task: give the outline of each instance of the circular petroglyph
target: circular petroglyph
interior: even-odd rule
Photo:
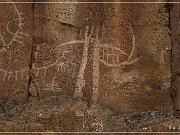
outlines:
[[[13,74],[16,75],[17,75],[20,70],[25,70],[23,64],[24,66],[23,59],[25,55],[26,55],[24,46],[24,38],[27,38],[28,36],[29,35],[23,32],[24,26],[24,18],[22,17],[22,13],[20,12],[15,4],[9,0],[4,0],[1,2],[7,2],[5,3],[1,3],[0,6],[1,10],[0,15],[0,22],[1,20],[0,27],[0,70],[4,75],[3,79],[7,77],[10,78]]]
[[[113,26],[105,28],[103,31],[103,35],[102,42],[100,45],[100,62],[109,67],[117,67],[124,66],[132,64],[138,60],[139,58],[132,59],[133,56],[135,52],[135,36],[133,32],[133,30],[130,24],[125,24],[121,26],[116,27],[118,26],[113,27]]]
[[[8,3],[1,3],[0,6],[2,10],[2,12],[0,12],[0,21],[1,19],[0,28],[0,52],[7,51],[8,48],[10,48],[14,42],[17,42],[21,44],[24,43],[21,41],[22,35],[23,34],[21,31],[23,28],[24,23],[23,22],[24,18],[22,18],[22,13],[19,12],[15,4],[12,2],[8,0],[4,0],[4,2],[10,2]]]

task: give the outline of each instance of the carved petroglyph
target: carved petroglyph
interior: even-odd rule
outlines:
[[[75,111],[75,115],[80,118],[82,119],[82,128],[85,129],[89,129],[89,128],[93,129],[97,132],[102,132],[104,128],[103,123],[104,122],[100,119],[95,117],[94,114],[92,114],[91,110],[87,110],[87,112],[79,111]],[[92,119],[87,119],[90,118]]]
[[[66,73],[73,74],[77,66],[77,64],[72,61],[72,59],[66,57],[66,54],[72,54],[72,51],[63,51],[62,56],[58,58],[60,59],[64,59],[66,61],[60,62],[57,64],[58,68],[58,72],[59,71]]]
[[[23,31],[23,27],[21,27],[25,24],[23,22],[24,18],[21,17],[22,13],[21,14],[17,13],[19,14],[18,17],[20,18],[16,19],[15,19],[7,23],[6,30],[7,28],[7,32],[13,35],[14,35],[14,36],[10,42],[6,45],[8,49],[9,47],[9,46],[13,44],[13,42],[18,42],[19,44],[23,44],[22,38],[23,40],[24,36],[27,37],[30,35],[21,31],[22,29]],[[19,21],[18,28],[19,29],[15,32],[13,32],[9,29],[9,25],[14,22],[16,21]]]
[[[82,91],[85,84],[85,79],[84,77],[88,59],[89,48],[92,44],[93,50],[93,78],[92,76],[93,82],[93,94],[92,98],[93,102],[96,102],[98,97],[99,82],[100,74],[99,65],[101,63],[108,67],[119,67],[133,64],[139,60],[139,58],[132,59],[135,51],[135,37],[131,25],[127,25],[130,31],[132,36],[132,47],[129,55],[120,48],[110,44],[102,43],[101,39],[104,35],[104,31],[100,36],[100,28],[91,27],[87,26],[85,30],[85,38],[80,40],[73,40],[59,45],[54,48],[57,50],[57,56],[56,61],[52,63],[38,68],[34,62],[32,66],[32,71],[33,69],[37,78],[40,74],[38,73],[43,71],[43,79],[47,74],[47,70],[50,68],[55,67],[58,73],[62,72],[63,73],[70,74],[74,77],[74,73],[78,66],[72,59],[67,57],[67,53],[73,53],[69,50],[64,50],[62,51],[62,47],[67,46],[74,45],[72,44],[78,45],[76,44],[83,46],[82,58],[79,69],[76,82],[74,97],[83,97]],[[18,18],[12,20],[8,22],[6,26],[7,32],[13,36],[9,43],[6,43],[3,36],[0,31],[0,41],[2,42],[2,46],[0,52],[1,53],[6,52],[9,56],[10,61],[16,52],[20,50],[17,49],[11,50],[13,43],[17,42],[19,44],[24,44],[22,38],[30,36],[22,31],[24,24],[24,18],[22,17],[22,13],[19,12],[15,4],[12,1],[12,3],[17,14]],[[0,70],[3,74],[3,81],[9,81],[11,77],[14,77],[17,82],[19,78],[23,78],[22,77],[25,72],[30,70],[27,68],[17,71],[8,71],[0,68]],[[57,74],[56,74],[53,79],[51,84],[45,85],[44,90],[56,91],[60,91],[63,89],[58,87],[57,83],[54,82]],[[14,32],[10,30],[10,25],[18,20],[18,29]],[[120,57],[123,55],[127,57],[127,59],[120,63]],[[35,61],[38,56],[38,51],[35,51]],[[105,31],[105,27],[103,26],[102,30]],[[112,58],[111,62],[110,62],[109,58]],[[62,56],[58,54],[62,53]],[[19,77],[19,73],[20,75],[21,77]]]
[[[21,79],[23,78],[24,72],[28,72],[30,70],[28,69],[21,70],[15,71],[10,72],[12,71],[8,71],[1,69],[0,70],[1,73],[2,71],[3,75],[2,81],[9,81],[11,77],[14,77],[16,82]]]
[[[0,41],[2,41],[2,50],[1,48],[0,52],[6,51],[6,44],[3,37],[1,33],[0,34]]]
[[[98,27],[96,30],[95,37],[96,35],[95,39],[96,41],[94,46],[93,55],[93,92],[92,101],[95,102],[97,101],[97,96],[95,95],[98,95],[99,83],[99,75],[100,77],[99,73],[100,75],[99,68],[99,60],[100,58],[99,53],[100,49],[99,34],[100,30]]]
[[[55,79],[57,78],[53,77],[52,82],[49,84],[45,85],[45,87],[43,89],[47,91],[62,91],[62,88],[59,88],[58,84],[55,82]]]
[[[135,48],[135,37],[133,33],[132,27],[129,25],[128,27],[130,30],[132,37],[132,47],[131,51],[129,55],[125,52],[119,48],[109,44],[104,44],[100,42],[98,34],[96,32],[95,40],[93,40],[95,45],[93,55],[93,90],[92,101],[95,102],[97,101],[98,96],[99,78],[99,62],[103,63],[105,66],[110,67],[120,67],[133,64],[133,63],[137,62],[140,58],[131,59],[134,54]],[[127,59],[122,62],[120,62],[120,55],[124,55],[127,56]],[[103,29],[105,29],[104,26]],[[108,59],[112,58],[111,59],[111,60]],[[98,45],[99,47],[96,46]],[[98,53],[101,52],[100,54]],[[101,54],[102,56],[99,55]],[[97,52],[98,51],[100,52]],[[97,59],[99,60],[96,60]]]
[[[102,44],[101,43],[101,47],[104,48],[105,48],[105,49],[102,50],[102,53],[103,55],[101,60],[100,58],[100,62],[109,67],[118,67],[123,66],[130,65],[138,61],[139,59],[140,58],[136,58],[132,60],[131,59],[130,55],[129,57],[126,61],[119,63],[119,59],[120,55],[119,57],[120,54],[124,54],[119,48],[111,46],[112,45]],[[107,53],[110,51],[106,51],[104,50],[106,49],[108,50],[109,49],[110,49],[116,53],[111,54]],[[112,63],[109,63],[109,58],[111,57],[113,58]],[[127,55],[126,53],[125,55]]]
[[[73,77],[74,73],[74,72],[77,66],[77,64],[73,62],[74,61],[66,56],[66,55],[70,53],[71,55],[72,51],[68,50],[69,51],[65,50],[64,50],[60,56],[58,56],[55,62],[51,64],[46,65],[41,67],[36,67],[34,62],[32,68],[36,73],[36,77],[38,77],[39,73],[39,72],[43,70],[43,75],[44,73],[43,77],[44,77],[48,74],[46,74],[48,69],[54,67],[55,67],[57,72],[62,72],[67,74],[71,74]],[[37,59],[38,55],[37,50],[35,53],[35,60]],[[57,50],[57,54],[61,54],[60,53],[57,47],[54,49]]]
[[[125,52],[119,48],[109,44],[100,44],[101,50],[99,51],[102,51],[102,56],[101,58],[103,59],[100,59],[100,62],[109,67],[118,67],[123,66],[130,65],[138,61],[141,58],[138,58],[132,59],[133,54],[134,56],[135,46],[135,37],[131,26],[128,24],[127,26],[129,29],[131,33],[132,37],[132,47],[131,51],[129,55]],[[128,57],[128,59],[120,63],[119,58],[120,58],[120,54],[122,54]],[[113,62],[109,63],[109,58],[112,57],[112,61]],[[110,51],[114,53],[108,53],[110,52],[107,50],[111,49],[112,50]]]
[[[10,48],[10,46],[15,42],[19,42],[17,43],[23,44],[22,38],[23,40],[24,36],[27,37],[30,35],[26,33],[25,33],[21,30],[23,30],[24,21],[23,23],[24,18],[22,17],[23,13],[20,13],[15,4],[9,0],[7,1],[10,2],[13,6],[16,14],[18,18],[16,19],[14,19],[8,22],[6,26],[6,29],[9,34],[13,35],[13,38],[9,41],[11,42],[5,43],[4,37],[3,37],[1,33],[0,35],[0,39],[3,43],[3,46],[7,48],[5,49],[5,48],[2,49],[6,50],[8,48]],[[11,31],[9,27],[11,23],[16,23],[14,22],[18,21],[18,26],[16,31],[14,32]]]
[[[102,120],[97,120],[96,118],[94,123],[93,121],[91,124],[92,127],[95,127],[96,132],[102,132],[104,127],[103,126]]]
[[[91,30],[88,25],[86,28],[85,37],[85,39],[83,49],[82,60],[80,66],[80,68],[78,74],[76,85],[74,96],[75,97],[83,97],[83,95],[82,90],[85,84],[84,75],[86,67],[86,66],[88,59],[88,51],[91,39],[93,35],[94,30],[94,26],[92,26]],[[90,30],[90,34],[89,32]]]
[[[11,3],[14,9],[14,13],[16,14],[17,18],[12,20],[8,22],[7,22],[6,26],[6,30],[8,34],[12,35],[12,39],[8,42],[5,41],[5,37],[3,37],[2,32],[1,30],[0,33],[0,40],[2,43],[2,44],[1,48],[0,53],[4,53],[4,54],[8,55],[8,61],[11,61],[15,55],[16,51],[17,52],[21,50],[17,48],[13,49],[16,46],[13,46],[13,43],[17,42],[19,44],[24,44],[23,39],[24,38],[29,36],[29,34],[23,32],[24,18],[22,16],[23,14],[19,12],[16,5],[12,2],[10,0],[6,0],[10,3]],[[18,79],[22,79],[23,73],[29,70],[29,68],[20,70],[12,71],[6,69],[0,68],[0,72],[2,72],[3,76],[2,81],[9,81],[13,76],[15,79],[15,81],[18,81]],[[13,24],[17,23],[16,22],[18,23],[17,29],[14,33],[10,28],[10,25]],[[21,75],[20,76],[20,77],[17,76]],[[17,61],[16,59],[15,62]]]
[[[20,90],[18,87],[16,91],[12,93],[11,97],[13,97],[18,94],[20,93],[24,93],[26,91],[24,90]]]
[[[61,47],[67,45],[74,44],[78,44],[83,45],[83,50],[82,59],[78,74],[76,85],[75,94],[74,92],[74,97],[81,97],[82,99],[83,95],[82,90],[85,84],[85,82],[84,75],[88,58],[88,53],[90,44],[91,45],[93,45],[93,90],[93,95],[92,99],[94,103],[95,102],[97,101],[99,82],[99,64],[100,62],[104,64],[105,66],[110,67],[118,67],[125,66],[133,64],[139,60],[141,58],[136,58],[132,59],[133,54],[134,56],[135,48],[135,37],[133,33],[132,27],[130,25],[126,26],[128,27],[131,33],[132,37],[132,46],[130,54],[128,54],[119,48],[114,46],[110,44],[101,43],[99,37],[99,28],[95,29],[93,26],[90,30],[89,26],[86,27],[85,36],[85,40],[74,40],[60,45],[57,47]],[[122,62],[121,63],[119,59],[121,54],[127,56],[127,59]],[[111,57],[114,59],[110,62],[109,63],[109,58]],[[108,50],[112,50],[110,54]],[[100,52],[102,52],[102,56],[100,56]],[[95,33],[93,32],[96,31]]]
[[[74,62],[70,61],[65,61],[67,62],[61,62],[57,65],[58,67],[58,71],[60,71],[66,73],[73,73],[74,72],[76,68],[76,64]]]

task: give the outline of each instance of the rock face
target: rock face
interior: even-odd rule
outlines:
[[[98,105],[89,107],[87,103],[83,101],[77,100],[73,100],[69,98],[61,97],[52,97],[50,98],[46,98],[43,100],[30,102],[24,105],[12,105],[3,109],[5,110],[0,114],[0,132],[61,132],[179,132],[180,130],[179,124],[180,120],[173,117],[169,117],[160,113],[155,111],[149,112],[138,113],[128,114],[118,114],[118,113]],[[6,102],[0,103],[0,104],[0,105],[5,106],[9,105],[10,103]]]
[[[171,112],[173,109],[173,102],[171,98],[171,90],[170,92],[171,84],[171,39],[169,33],[169,14],[164,4],[135,4],[131,5],[121,4],[103,4],[103,22],[99,22],[101,27],[95,26],[92,41],[89,47],[88,60],[85,71],[84,79],[85,85],[83,89],[84,96],[93,101],[91,102],[97,102],[109,108],[124,112],[156,110],[160,110],[164,112]],[[86,59],[82,55],[82,59]],[[83,95],[79,91],[79,95]]]
[[[110,108],[124,112],[132,112],[154,110],[159,110],[167,112],[172,111],[173,107],[173,103],[170,95],[171,79],[171,54],[169,50],[171,49],[171,39],[169,33],[169,29],[168,25],[169,21],[169,14],[164,4],[106,4],[105,12],[106,16],[104,24],[104,35],[102,41],[102,43],[111,45],[111,47],[106,47],[103,51],[100,57],[100,73],[99,90],[98,101],[102,104]]]
[[[79,64],[78,60],[80,55],[81,48],[74,43],[67,43],[73,40],[77,40],[79,36],[79,30],[76,26],[72,25],[75,24],[69,20],[73,20],[74,8],[75,7],[71,6],[72,12],[69,8],[70,5],[62,4],[35,4],[35,13],[34,11],[35,18],[34,23],[35,27],[34,31],[34,43],[33,47],[34,49],[33,53],[32,74],[31,88],[32,90],[31,96],[38,96],[41,98],[53,95],[62,95],[67,94],[65,95],[73,96],[73,92],[75,88],[76,78],[78,70]],[[36,93],[35,95],[32,93]]]
[[[14,12],[0,24],[3,32],[1,35],[0,68],[1,66],[1,83],[0,83],[2,94],[0,95],[1,99],[16,99],[16,95],[20,100],[27,100],[28,97],[35,98],[43,98],[51,96],[67,95],[76,98],[86,98],[88,101],[99,104],[117,111],[126,113],[146,111],[159,111],[170,114],[173,110],[173,101],[171,98],[171,41],[169,25],[169,13],[166,4],[147,4],[143,3],[139,4],[76,4],[63,3],[55,4],[50,3],[43,4],[37,3],[33,4],[20,4],[16,5],[12,3],[10,4],[16,9],[22,10],[27,19],[23,19]],[[23,36],[23,41],[12,37],[14,31],[19,32],[23,29],[24,30],[21,36]],[[21,28],[22,20],[28,22]],[[0,5],[7,10],[8,5]],[[11,19],[16,16],[20,17],[15,20]],[[2,11],[2,17],[6,14]],[[22,81],[18,75],[21,75]],[[4,37],[7,38],[5,43]],[[25,11],[24,7],[28,8]]]
[[[28,95],[29,76],[29,72],[30,66],[29,65],[31,61],[31,49],[33,42],[33,35],[32,37],[33,31],[33,10],[32,4],[27,4],[1,3],[0,6],[1,10],[0,15],[1,20],[0,25],[0,90],[1,94],[0,95],[0,99],[9,99],[21,101],[27,101]],[[4,0],[1,2],[11,2],[8,0]]]
[[[175,104],[175,108],[176,110],[180,110],[180,95],[179,97],[180,91],[180,24],[179,26],[180,22],[179,20],[180,18],[180,4],[174,4],[171,11],[171,25],[172,41],[172,45],[173,43],[172,50],[173,50],[172,53],[172,65],[174,74],[173,79],[175,81],[174,84],[174,88],[176,93]]]

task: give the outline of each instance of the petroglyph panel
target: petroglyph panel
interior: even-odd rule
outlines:
[[[5,0],[2,2],[10,2],[8,3],[1,3],[0,6],[1,9],[0,14],[1,21],[0,26],[0,77],[1,77],[0,81],[1,93],[0,98],[3,99],[10,99],[22,101],[26,101],[28,96],[29,72],[29,67],[31,59],[32,34],[33,26],[33,15],[32,4],[15,4],[11,1],[9,0]]]
[[[134,28],[135,46],[134,52],[132,56],[132,60],[133,62],[126,65],[122,65],[119,67],[113,67],[113,64],[108,66],[107,63],[104,67],[104,63],[100,63],[100,71],[99,98],[101,103],[109,106],[113,106],[112,108],[116,109],[123,108],[122,111],[126,110],[128,113],[129,108],[136,111],[139,110],[157,110],[160,108],[165,111],[167,109],[171,110],[172,102],[170,94],[171,83],[170,52],[168,51],[170,48],[170,38],[167,31],[168,28],[158,27],[148,27],[143,29],[138,27]],[[127,58],[120,57],[122,61],[126,60]],[[146,42],[142,37],[146,36]],[[154,102],[158,103],[156,106]]]
[[[168,18],[166,10],[164,9],[165,5],[154,5],[153,10],[151,4],[149,7],[145,4],[137,5],[139,4],[134,4],[132,10],[128,10],[133,6],[131,5],[117,4],[111,9],[109,4],[106,8],[107,12],[104,28],[104,35],[102,40],[104,44],[110,44],[113,46],[110,48],[118,48],[114,50],[121,50],[118,58],[117,56],[117,52],[112,50],[108,51],[107,49],[100,51],[100,65],[99,98],[98,98],[100,103],[110,108],[124,112],[138,111],[159,110],[165,112],[171,112],[173,109],[173,102],[171,98],[171,51],[171,39],[169,33],[169,28],[166,24],[168,23]],[[165,18],[157,18],[157,11]],[[147,7],[139,12],[138,6],[143,7]],[[138,12],[142,15],[137,18],[135,16]],[[151,19],[151,15],[156,14],[152,20]],[[126,10],[129,15],[129,19],[126,15]],[[114,66],[118,63],[122,63],[118,66]],[[125,62],[126,64],[122,64]]]
[[[34,83],[36,91],[38,91],[40,97],[65,94],[80,98],[87,98],[93,102],[97,102],[103,105],[119,111],[125,112],[151,110],[160,110],[168,113],[173,107],[170,94],[171,80],[171,66],[170,59],[171,41],[169,33],[168,22],[168,17],[165,4],[155,5],[155,9],[151,10],[153,6],[135,4],[135,6],[123,4],[107,4],[96,6],[92,4],[83,5],[87,12],[93,14],[90,16],[86,16],[89,22],[84,21],[86,25],[82,24],[76,25],[71,22],[64,22],[62,18],[50,16],[48,19],[47,14],[42,15],[40,11],[43,5],[37,5],[35,12],[35,34],[33,73],[32,83]],[[43,7],[44,9],[48,8],[48,11],[57,13],[62,10],[67,13],[68,11],[62,9],[60,5],[58,10],[52,10],[53,5],[49,4]],[[96,9],[102,9],[104,14],[96,15]],[[137,11],[141,10],[140,14],[144,17],[137,18]],[[69,19],[79,19],[72,17],[70,14]],[[164,18],[158,18],[159,15],[163,15]],[[156,14],[153,20],[151,17]],[[145,11],[142,7],[146,7]]]
[[[0,12],[2,24],[0,22],[0,72],[2,93],[0,97],[3,99],[8,98],[16,99],[17,97],[22,96],[21,100],[25,100],[29,96],[43,98],[49,96],[67,95],[76,98],[86,98],[91,101],[121,112],[154,111],[171,112],[173,105],[171,97],[171,42],[169,26],[169,14],[166,4],[81,4],[72,4],[68,3],[60,4],[45,4],[35,3],[33,7],[32,4],[16,4],[11,3],[1,5],[3,12]],[[95,121],[92,126],[102,128],[101,122]]]
[[[43,17],[41,14],[45,8],[41,8],[44,6],[50,10],[45,11],[50,13],[58,14],[62,7],[64,8],[68,5],[64,7],[62,5],[58,7],[53,4],[36,4],[35,7],[35,23],[34,44],[32,74],[32,83],[35,84],[34,91],[37,91],[38,95],[42,98],[47,96],[60,95],[68,95],[73,96],[73,92],[75,88],[76,79],[79,67],[79,63],[78,59],[80,59],[81,55],[81,48],[82,46],[78,43],[71,43],[71,41],[79,39],[79,29],[71,24],[58,18],[59,16],[54,17],[56,18],[48,18],[44,15]],[[74,9],[70,12],[74,13]],[[58,8],[55,11],[54,8]],[[70,19],[73,19],[70,15]]]

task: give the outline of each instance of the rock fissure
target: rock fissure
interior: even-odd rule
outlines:
[[[34,45],[35,43],[35,38],[33,34],[32,45],[30,52],[31,51],[30,55],[31,53],[30,57],[31,59],[30,60],[29,69],[30,67],[29,72],[29,77],[28,92],[28,97],[33,96],[31,92],[31,89],[35,89],[35,90],[37,94],[36,96],[39,97],[39,93],[37,87],[37,86],[33,80],[34,75],[33,72],[32,72],[35,59],[35,53],[36,49]],[[32,7],[33,9],[32,8],[33,12],[33,22],[35,21],[35,12],[34,14],[35,8],[35,3],[33,3]],[[35,24],[33,23],[33,32],[35,28]],[[33,2],[37,1],[35,0],[33,0]]]

